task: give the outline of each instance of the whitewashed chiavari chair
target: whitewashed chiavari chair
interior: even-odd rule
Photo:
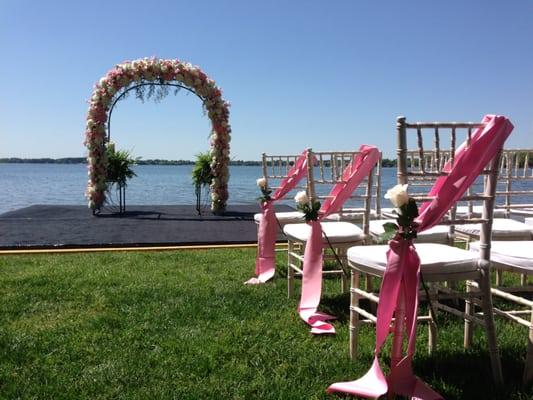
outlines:
[[[264,153],[262,155],[262,178],[266,180],[267,187],[274,191],[278,188],[283,179],[287,178],[289,171],[301,155],[271,155]],[[276,218],[281,227],[288,223],[298,223],[304,221],[303,213],[299,211],[284,211],[282,212],[276,212]],[[292,200],[297,191],[303,190],[308,191],[307,185],[307,181],[304,177],[298,185],[286,195],[284,200],[281,200],[277,203],[289,204],[289,199],[292,206]],[[262,217],[262,213],[256,213],[254,216],[255,223],[258,225]]]
[[[524,217],[533,216],[533,149],[505,149],[502,154],[502,159],[500,173],[500,178],[504,183],[503,192],[497,192],[497,196],[503,197],[503,203],[495,207],[502,208],[512,216],[519,216]]]
[[[373,183],[380,163],[378,162],[363,182],[353,192],[341,211],[337,215],[358,213],[357,219],[352,216],[348,219],[360,221],[360,227],[354,223],[338,219],[335,215],[330,219],[325,218],[321,224],[323,235],[323,245],[325,249],[325,260],[334,260],[338,264],[336,269],[322,271],[324,275],[341,276],[341,288],[343,292],[347,291],[346,260],[346,249],[351,246],[365,243],[369,237],[368,229],[371,212],[372,194],[380,195],[380,186]],[[343,171],[358,153],[354,152],[309,152],[308,157],[316,157],[317,165],[313,168],[309,168],[307,177],[308,195],[311,200],[322,201],[328,197],[329,190],[337,183],[341,182]],[[283,231],[288,240],[288,298],[293,296],[295,278],[302,276],[304,248],[310,233],[310,226],[304,223],[298,224],[288,224],[284,226]],[[345,211],[345,207],[349,207],[350,211]]]
[[[288,172],[300,155],[273,155],[262,153],[262,177],[267,181],[268,187],[274,191],[277,189],[280,182],[287,177]],[[324,221],[333,222],[344,221],[358,223],[362,223],[365,212],[364,208],[353,203],[351,206],[344,207],[336,213],[331,214],[326,217]],[[376,168],[371,190],[371,207],[369,213],[369,219],[375,219],[380,215],[381,201],[381,159]],[[281,230],[284,225],[291,223],[300,223],[304,222],[304,217],[302,212],[296,210],[294,211],[280,211],[275,214]],[[303,179],[286,197],[278,203],[294,206],[293,198],[297,191],[305,190],[309,196],[309,191],[307,185],[307,179]],[[321,174],[332,173],[329,170],[329,161],[325,159],[327,154],[332,155],[336,152],[323,152],[324,162],[315,161],[314,164]],[[262,213],[256,213],[254,216],[254,222],[258,225],[262,217]],[[340,154],[349,154],[347,153],[337,152]]]
[[[528,278],[533,275],[533,240],[492,240],[491,245],[491,258],[496,274],[495,283],[492,288],[493,297],[504,303],[513,302],[516,307],[505,307],[500,308],[500,304],[494,308],[495,315],[503,317],[528,328],[527,352],[522,382],[526,385],[533,383],[533,303],[531,296],[533,285],[528,282]],[[505,150],[502,155],[502,167],[500,171],[500,178],[504,186],[502,191],[498,193],[504,200],[500,206],[509,211],[510,215],[528,216],[533,209],[533,169],[530,165],[533,161],[533,150]],[[471,251],[479,252],[481,248],[480,242],[475,242],[470,245]],[[503,279],[503,271],[511,274],[508,281]],[[519,276],[520,284],[516,284]]]
[[[533,215],[533,188],[527,186],[533,181],[532,170],[529,166],[530,155],[531,151],[527,150],[503,150],[501,159],[497,190],[495,210],[503,214],[503,218],[495,212],[492,228],[492,240],[501,240],[512,241],[533,239],[533,226],[509,217],[510,216],[518,216]],[[479,223],[469,225],[458,225],[456,229],[457,235],[466,239],[468,243],[473,240],[479,240],[480,228]]]
[[[490,270],[489,254],[487,250],[479,254],[444,244],[423,243],[415,245],[421,262],[420,267],[421,278],[429,287],[427,294],[421,291],[420,298],[428,300],[430,312],[426,315],[418,315],[418,320],[429,322],[429,334],[428,349],[431,353],[435,348],[437,332],[433,312],[448,312],[468,321],[465,326],[465,330],[470,329],[470,322],[484,326],[488,341],[488,346],[495,380],[501,383],[502,375],[492,311],[489,274]],[[438,177],[447,174],[443,170],[444,161],[454,162],[458,135],[464,134],[468,147],[473,130],[485,126],[479,123],[407,123],[404,117],[398,117],[397,122],[398,152],[398,184],[409,184],[410,196],[419,201],[427,201],[427,181],[432,182]],[[360,275],[369,275],[382,278],[387,264],[386,253],[388,246],[380,245],[351,247],[347,252],[348,264],[351,268],[350,333],[350,356],[356,358],[359,328],[363,324],[376,323],[376,316],[368,309],[361,306],[360,299],[366,299],[372,304],[378,303],[380,293],[368,291],[360,288]],[[465,220],[459,219],[453,212],[440,222],[451,227],[458,223],[472,223],[476,222],[481,224],[481,239],[483,250],[490,246],[490,232],[495,194],[499,154],[490,163],[484,173],[486,177],[482,193],[471,193],[467,196],[463,196],[463,200],[475,200],[483,203],[483,214],[481,218]],[[484,312],[483,319],[441,301],[443,299],[469,298],[474,296],[480,299],[475,304],[481,304]],[[446,283],[472,280],[477,281],[480,291],[466,293],[455,290]],[[412,135],[416,138],[416,151],[408,151],[408,144],[413,142]],[[451,133],[448,140],[442,135],[447,132]],[[395,332],[403,330],[401,326],[395,326]],[[433,164],[427,164],[428,159],[434,160]],[[393,363],[398,361],[393,353]],[[471,344],[465,341],[464,346]],[[425,147],[434,146],[429,150]]]

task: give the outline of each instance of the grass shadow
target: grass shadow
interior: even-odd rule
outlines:
[[[522,356],[515,348],[501,348],[501,357],[504,374],[504,387],[498,387],[493,383],[489,356],[488,352],[477,349],[464,351],[458,346],[457,351],[439,350],[430,355],[426,353],[417,355],[414,360],[413,366],[416,374],[428,383],[447,399],[528,399],[533,398],[533,390],[523,388],[521,381],[523,367]]]
[[[350,297],[349,293],[343,293],[338,295],[328,296],[324,296],[321,301],[321,309],[325,312],[329,314],[333,315],[337,317],[337,321],[341,323],[347,323],[349,320],[349,309]]]

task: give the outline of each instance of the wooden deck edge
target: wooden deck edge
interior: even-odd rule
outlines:
[[[31,249],[9,250],[0,250],[0,256],[5,255],[24,255],[47,254],[58,254],[81,253],[110,252],[128,252],[132,251],[136,252],[153,251],[166,251],[189,250],[199,250],[241,248],[256,248],[258,244],[254,243],[255,244],[217,244],[195,245],[158,246],[132,247],[116,247],[94,248],[72,248],[56,249],[52,248],[48,249]],[[283,243],[277,243],[276,247],[284,248],[287,245]]]

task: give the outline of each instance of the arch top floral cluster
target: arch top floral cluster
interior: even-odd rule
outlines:
[[[105,201],[106,179],[106,167],[107,163],[105,147],[108,112],[116,93],[132,85],[147,82],[159,83],[166,82],[178,82],[193,90],[202,100],[212,124],[210,139],[211,166],[214,178],[211,185],[211,209],[215,212],[224,211],[228,197],[227,187],[229,178],[229,146],[231,130],[229,123],[229,104],[222,97],[221,91],[212,80],[196,66],[177,60],[165,60],[154,58],[144,58],[133,61],[128,61],[117,65],[111,70],[95,85],[93,93],[89,101],[90,106],[87,117],[84,143],[88,149],[88,173],[89,177],[86,195],[89,207],[94,210],[99,209]]]

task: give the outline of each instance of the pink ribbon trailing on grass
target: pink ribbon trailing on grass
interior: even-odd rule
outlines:
[[[376,398],[388,392],[423,400],[435,400],[443,398],[413,374],[412,361],[415,350],[420,260],[413,244],[410,240],[391,240],[387,254],[387,264],[380,292],[385,295],[380,296],[377,312],[375,357],[370,370],[361,378],[355,381],[335,383],[328,388],[328,392],[341,392],[364,397]],[[502,116],[486,115],[482,121],[486,125],[477,129],[472,135],[470,144],[463,143],[456,152],[453,168],[450,162],[445,165],[444,169],[448,174],[437,179],[428,196],[435,198],[431,201],[423,203],[420,208],[420,214],[416,221],[419,223],[418,232],[426,230],[437,224],[445,214],[463,194],[492,159],[502,148],[513,127],[510,121]],[[393,314],[397,321],[404,321],[408,341],[407,354],[403,357],[401,344],[403,340],[403,324],[396,323],[391,362],[391,373],[386,378],[379,365],[378,357],[389,332]]]
[[[345,201],[349,198],[351,194],[368,175],[379,160],[380,156],[379,150],[375,146],[362,145],[348,166],[344,169],[341,181],[333,186],[328,197],[321,206],[318,220],[309,222],[311,233],[305,247],[303,269],[301,296],[298,311],[301,318],[311,326],[311,334],[328,334],[335,333],[334,327],[325,321],[336,319],[333,316],[317,311],[321,297],[322,282],[323,248],[322,230],[320,221],[330,214],[339,211]]]
[[[255,270],[257,277],[252,278],[245,282],[245,284],[261,284],[266,282],[274,276],[275,270],[275,245],[278,228],[278,224],[275,215],[274,202],[283,199],[288,192],[290,192],[307,173],[307,158],[308,150],[305,150],[299,157],[280,184],[276,191],[271,196],[271,200],[265,202],[261,204],[262,216],[259,223],[258,234],[258,245]]]

